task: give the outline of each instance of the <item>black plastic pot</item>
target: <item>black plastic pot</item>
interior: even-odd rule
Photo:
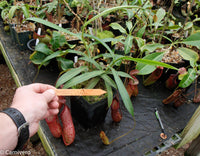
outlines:
[[[33,33],[32,31],[20,32],[16,32],[15,28],[13,34],[14,35],[13,40],[17,45],[20,50],[26,50],[28,49],[27,44],[28,41],[33,38]]]
[[[35,46],[36,40],[34,39],[32,39],[27,42],[27,46],[29,50],[34,51],[35,50]]]
[[[16,43],[15,35],[14,31],[16,30],[14,30],[15,24],[13,24],[9,23],[10,31],[11,38],[14,43]]]
[[[27,42],[27,46],[29,50],[34,51],[35,49],[35,47],[36,39],[32,39]],[[80,40],[68,40],[67,42],[70,44],[78,44]],[[76,55],[75,54],[75,56],[76,56]]]
[[[71,111],[72,115],[83,127],[87,129],[87,128],[91,128],[103,122],[105,119],[108,109],[107,98],[101,100],[101,101],[91,104],[86,101],[83,97],[77,97],[73,96],[69,99],[71,99]]]
[[[175,74],[178,72],[176,70],[164,68],[163,73],[160,79],[164,82],[168,79],[171,74]],[[190,65],[189,61],[187,60],[182,60],[182,62],[176,63],[166,63],[177,68],[186,67]]]

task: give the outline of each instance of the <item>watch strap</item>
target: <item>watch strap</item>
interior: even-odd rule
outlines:
[[[24,145],[27,141],[29,137],[29,125],[26,121],[22,113],[16,109],[14,108],[8,108],[2,111],[2,112],[8,115],[13,121],[16,125],[17,126],[18,134],[18,141],[17,145],[15,149],[15,151],[20,150],[22,149]]]

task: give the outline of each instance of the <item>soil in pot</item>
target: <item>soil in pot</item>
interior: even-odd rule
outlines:
[[[189,62],[188,60],[184,60],[178,53],[176,50],[170,50],[172,51],[167,50],[164,55],[162,61],[163,62],[173,66],[177,68],[180,68],[189,66]],[[162,75],[160,79],[163,81],[161,82],[165,82],[168,79],[171,74],[176,74],[177,72],[176,70],[168,69],[164,68],[163,74]]]

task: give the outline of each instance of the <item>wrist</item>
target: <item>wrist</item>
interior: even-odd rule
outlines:
[[[28,122],[30,124],[34,121],[31,121],[35,118],[33,117],[31,112],[28,110],[27,111],[25,107],[21,107],[16,104],[15,105],[11,105],[11,108],[17,109],[23,116],[26,122]]]
[[[1,118],[0,127],[1,127],[0,132],[1,136],[1,140],[5,140],[1,142],[0,147],[1,150],[12,150],[16,147],[18,139],[18,135],[17,128],[12,119],[6,114],[0,111],[0,120]]]
[[[24,145],[27,141],[29,137],[29,125],[25,119],[23,115],[18,109],[14,108],[8,108],[2,111],[2,112],[8,115],[13,121],[17,128],[17,130],[18,142],[16,147],[15,150],[20,150],[22,149]]]

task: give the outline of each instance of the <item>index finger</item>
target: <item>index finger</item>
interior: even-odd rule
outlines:
[[[34,83],[27,86],[30,87],[31,87],[32,90],[37,93],[42,93],[49,89],[56,89],[54,86],[46,84],[38,83]]]

